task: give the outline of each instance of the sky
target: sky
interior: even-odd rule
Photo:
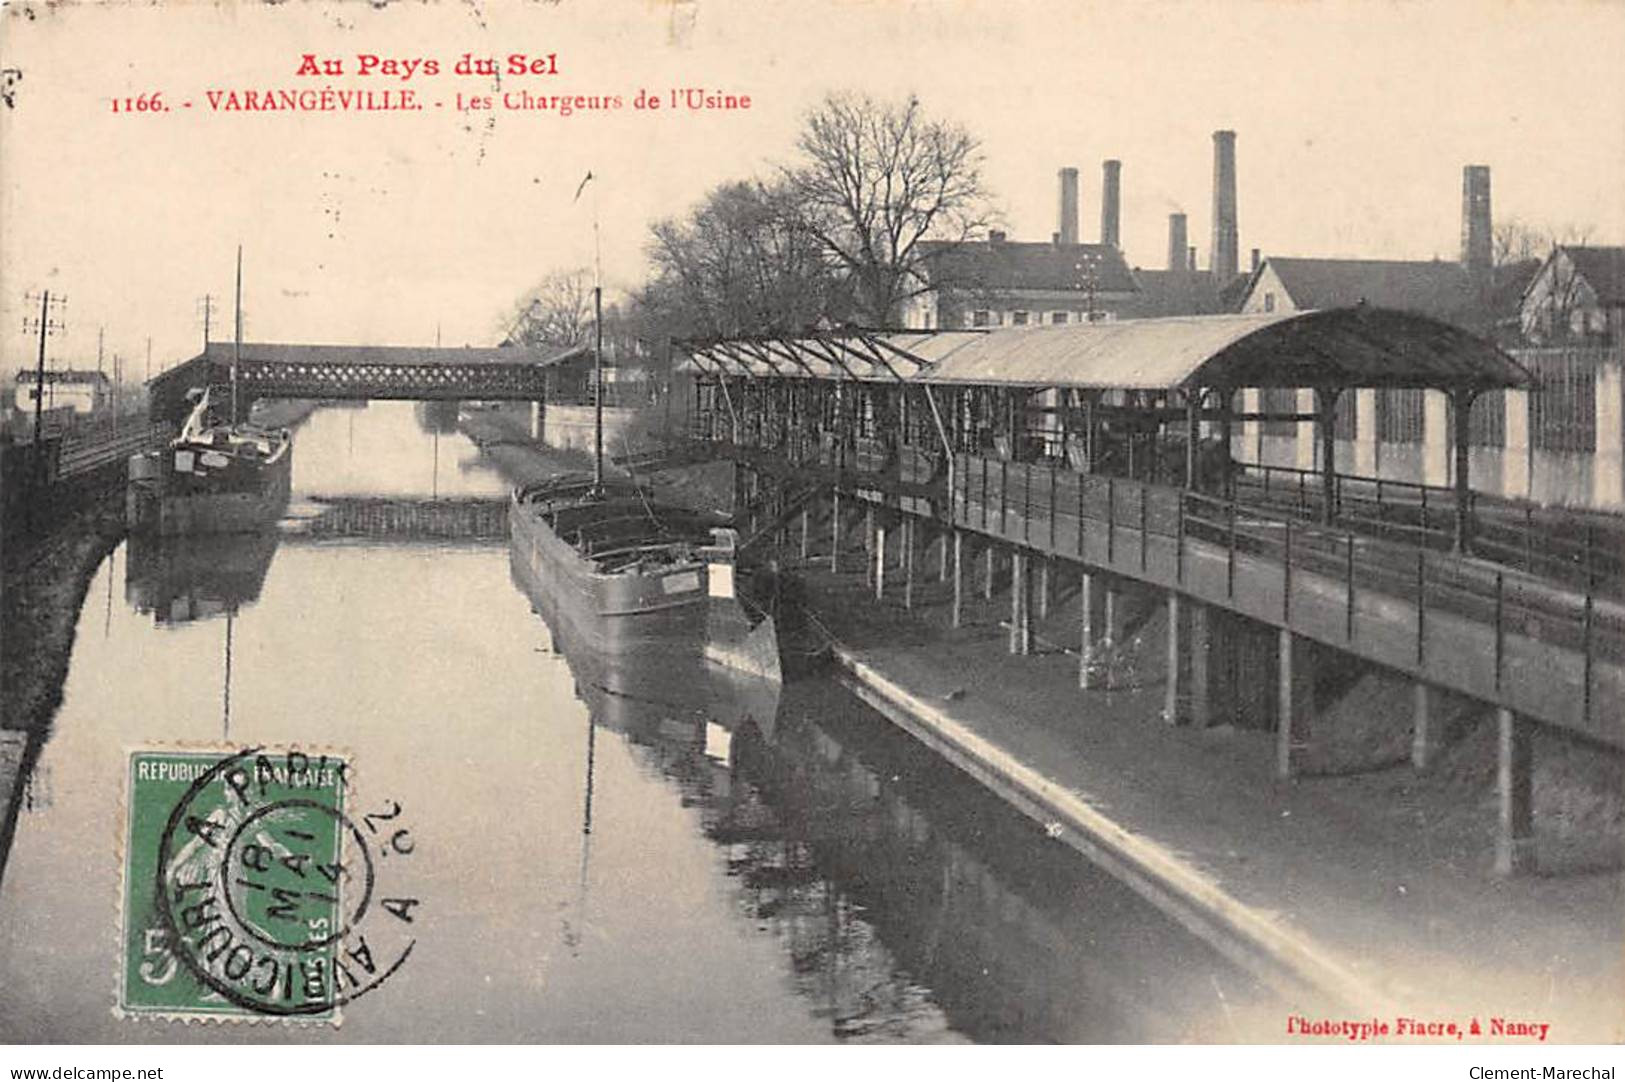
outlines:
[[[166,3],[140,5],[10,4],[0,16],[0,61],[17,72],[11,108],[0,106],[0,345],[6,370],[32,363],[36,342],[22,332],[26,292],[66,294],[66,333],[49,343],[54,366],[95,364],[98,327],[131,376],[142,375],[150,336],[154,373],[195,353],[203,337],[199,298],[216,297],[215,338],[229,340],[235,252],[243,245],[246,339],[327,343],[491,345],[522,294],[551,271],[601,263],[607,295],[644,279],[649,224],[683,212],[719,182],[768,174],[792,157],[804,113],[830,90],[858,89],[886,99],[917,93],[929,114],[964,126],[983,143],[985,179],[1012,239],[1047,240],[1057,228],[1057,169],[1080,168],[1082,239],[1098,237],[1101,160],[1123,160],[1123,245],[1131,265],[1164,266],[1168,213],[1183,210],[1205,267],[1210,227],[1212,131],[1237,130],[1240,247],[1269,254],[1422,259],[1458,257],[1462,165],[1490,165],[1495,216],[1554,231],[1578,226],[1596,242],[1625,244],[1625,3],[1425,2],[1098,3],[992,0],[686,0]],[[211,91],[411,89],[422,110],[366,113],[216,112]],[[664,98],[681,86],[750,96],[749,110],[633,109],[640,88]],[[621,110],[574,113],[501,108],[503,94],[622,96]],[[456,75],[458,58],[556,57],[557,75]],[[359,55],[437,61],[438,74],[359,74]],[[114,101],[157,90],[169,112],[114,113]],[[337,76],[296,75],[306,53],[343,64]],[[459,107],[491,95],[495,109]],[[589,169],[596,180],[572,200]]]

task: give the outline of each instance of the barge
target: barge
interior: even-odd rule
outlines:
[[[567,476],[518,487],[509,505],[510,553],[516,581],[535,604],[569,626],[566,636],[598,654],[624,655],[646,645],[688,645],[720,664],[774,680],[780,679],[776,634],[770,617],[752,625],[736,589],[736,535],[722,516],[658,503],[636,484]]]
[[[197,402],[180,435],[165,449],[131,456],[126,501],[126,520],[131,532],[163,536],[254,531],[276,523],[287,503],[291,481],[292,434],[286,429],[269,429],[245,423],[217,424],[210,421],[211,396],[208,388],[197,393]]]

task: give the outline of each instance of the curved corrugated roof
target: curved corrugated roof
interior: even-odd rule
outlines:
[[[896,379],[933,383],[1156,390],[1191,387],[1411,387],[1488,389],[1529,385],[1529,373],[1492,344],[1450,324],[1412,313],[1359,306],[1325,311],[1183,317],[980,331],[950,331],[746,340],[688,347],[696,369],[762,377],[777,375],[827,378]]]

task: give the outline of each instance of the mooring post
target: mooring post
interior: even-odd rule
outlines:
[[[962,624],[963,600],[963,532],[956,528],[952,532],[953,562],[953,594],[951,619],[952,627],[959,628]]]
[[[1503,875],[1527,874],[1536,868],[1532,796],[1533,766],[1533,733],[1530,723],[1508,708],[1502,707],[1497,709],[1499,831],[1497,842],[1495,871]]]

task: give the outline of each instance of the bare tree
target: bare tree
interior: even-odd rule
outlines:
[[[797,144],[802,159],[783,171],[807,229],[850,278],[857,318],[873,326],[892,323],[902,303],[930,287],[919,270],[921,241],[931,239],[961,243],[985,227],[991,215],[981,173],[982,155],[979,141],[961,126],[928,118],[917,98],[885,103],[863,94],[833,93],[808,115]]]
[[[529,346],[563,347],[584,342],[592,327],[592,289],[590,272],[583,268],[552,272],[540,284],[522,297],[509,323],[507,336],[510,341]]]
[[[768,186],[752,182],[736,182],[714,189],[685,218],[655,223],[648,253],[658,275],[640,298],[645,309],[664,313],[672,335],[724,336],[803,329],[838,306],[835,282],[820,242],[803,228],[789,192],[783,184]]]
[[[1548,234],[1517,219],[1504,219],[1496,224],[1492,232],[1492,256],[1494,265],[1498,267],[1542,259],[1551,241]]]

